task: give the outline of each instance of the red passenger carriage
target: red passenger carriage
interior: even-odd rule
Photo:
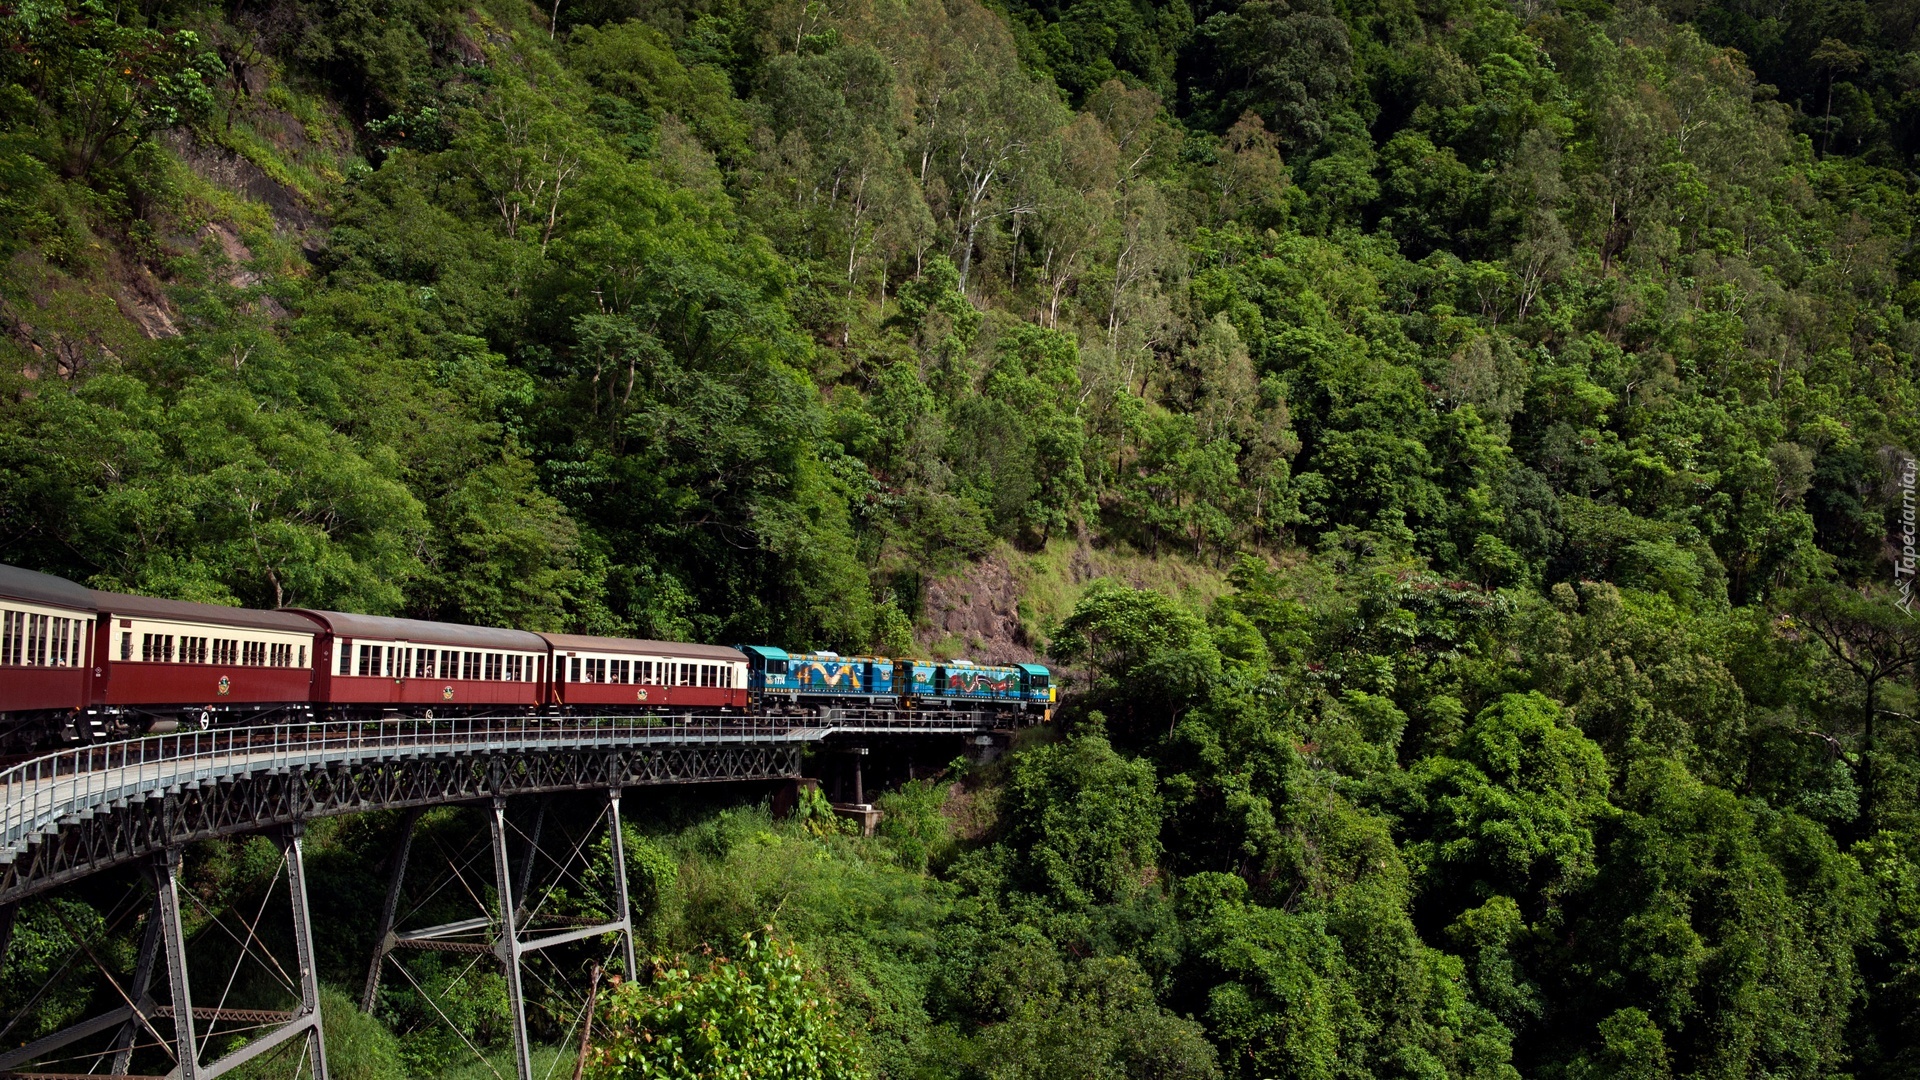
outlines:
[[[0,714],[40,714],[53,711],[72,712],[88,705],[93,674],[92,633],[95,611],[93,592],[66,579],[0,564]]]
[[[727,647],[566,634],[539,634],[552,649],[555,668],[551,686],[552,700],[556,705],[599,712],[643,712],[670,709],[733,709],[747,706],[746,655]]]
[[[314,701],[338,711],[397,712],[445,715],[531,709],[543,703],[548,644],[538,635],[521,631],[323,611],[298,610],[327,633],[314,664]]]
[[[93,597],[99,614],[94,646],[102,677],[94,684],[93,703],[101,715],[125,721],[128,727],[145,731],[156,721],[182,719],[203,725],[216,721],[263,719],[277,711],[307,712],[312,690],[311,666],[318,635],[314,624],[298,615],[95,591]]]

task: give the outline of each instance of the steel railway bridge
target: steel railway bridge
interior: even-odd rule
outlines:
[[[0,962],[21,901],[107,869],[137,864],[153,884],[153,904],[130,983],[121,985],[93,958],[116,992],[118,1007],[0,1054],[0,1076],[59,1078],[102,1073],[18,1072],[68,1047],[112,1033],[107,1049],[92,1056],[114,1076],[127,1076],[136,1044],[164,1049],[175,1062],[167,1078],[211,1080],[294,1040],[304,1040],[304,1064],[314,1080],[328,1077],[300,834],[309,820],[373,810],[410,810],[395,856],[361,1005],[371,1012],[386,957],[397,948],[492,954],[505,974],[517,1078],[533,1080],[522,963],[540,950],[617,934],[627,973],[636,970],[619,811],[623,789],[656,785],[799,779],[802,747],[833,736],[964,735],[985,732],[1002,722],[990,713],[825,710],[799,717],[661,716],[570,718],[513,717],[300,724],[191,731],[62,750],[0,771]],[[282,981],[299,1000],[292,1011],[245,1010],[196,1004],[189,981],[179,873],[183,848],[193,841],[261,833],[277,838],[289,897],[295,967]],[[604,919],[538,920],[526,896],[544,803],[517,875],[509,857],[508,799],[518,796],[605,791],[615,893]],[[483,917],[404,931],[395,922],[416,819],[425,808],[456,804],[488,807],[496,910]],[[221,1025],[253,1037],[211,1061],[204,1060]],[[155,1003],[151,982],[164,971],[168,1004]]]

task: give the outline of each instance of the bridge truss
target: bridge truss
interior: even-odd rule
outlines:
[[[109,1075],[126,1075],[136,1040],[165,1048],[175,1059],[168,1078],[210,1080],[293,1040],[302,1039],[313,1080],[327,1080],[300,836],[307,820],[374,810],[412,809],[383,914],[362,1008],[372,1009],[383,961],[396,947],[486,952],[497,958],[506,976],[518,1080],[532,1080],[521,967],[526,958],[544,948],[618,933],[628,973],[635,965],[618,807],[623,789],[656,785],[798,779],[803,746],[835,735],[970,734],[996,726],[989,713],[825,712],[790,718],[719,716],[555,718],[509,717],[282,725],[178,733],[61,751],[0,771],[0,961],[18,902],[111,867],[143,866],[154,884],[154,905],[130,985],[114,984],[120,1007],[0,1054],[0,1076],[56,1078],[67,1074],[13,1072],[64,1047],[114,1031]],[[178,875],[182,849],[193,841],[262,832],[278,837],[290,900],[297,974],[285,973],[299,1004],[290,1013],[196,1007],[188,980]],[[524,872],[517,897],[508,857],[506,807],[512,797],[598,790],[607,794],[617,904],[604,920],[556,931],[536,931],[526,920]],[[395,928],[395,906],[417,810],[454,803],[489,807],[497,912],[478,920],[408,931]],[[260,1034],[212,1062],[202,1061],[218,1025],[244,1022]],[[171,1003],[155,1004],[149,985],[163,966]],[[476,932],[492,938],[485,944],[450,941]],[[171,1027],[172,1039],[162,1039],[155,1022]],[[528,865],[539,843],[537,829],[527,853]]]

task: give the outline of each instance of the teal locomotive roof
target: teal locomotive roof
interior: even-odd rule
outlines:
[[[1024,663],[1016,665],[1016,666],[1030,675],[1049,676],[1051,671],[1043,665]]]

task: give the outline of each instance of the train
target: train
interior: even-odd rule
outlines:
[[[260,610],[97,591],[60,577],[0,563],[0,756],[191,727],[289,722],[487,715],[794,714],[826,708],[990,711],[1016,721],[1050,718],[1058,693],[1047,667],[786,651],[771,645],[725,646],[526,631],[301,608]]]

